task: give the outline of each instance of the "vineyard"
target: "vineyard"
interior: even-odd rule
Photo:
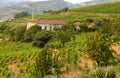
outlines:
[[[17,78],[15,77],[22,78],[20,77],[25,78],[33,78],[35,77],[31,77],[31,72],[34,70],[33,66],[34,67],[35,58],[40,51],[40,49],[32,46],[33,45],[29,43],[13,42],[0,42],[0,78],[6,78],[13,77]],[[65,62],[63,61],[68,58],[67,57],[68,53],[70,53],[71,58],[69,58],[73,64],[74,67],[74,60],[76,60],[72,58],[75,58],[76,54],[81,58],[78,59],[80,60],[84,58],[84,59],[87,57],[81,57],[82,56],[80,55],[84,53],[79,53],[79,49],[83,46],[87,39],[87,35],[92,33],[89,33],[87,34],[76,35],[76,38],[74,42],[72,41],[71,41],[67,43],[66,44],[64,48],[63,48],[59,51],[62,57],[64,56],[64,60],[62,61],[60,62],[63,63]],[[73,53],[75,54],[71,53],[76,51],[78,51],[78,53]],[[84,40],[84,41],[82,40],[83,38]],[[75,50],[73,49],[76,48]],[[68,51],[70,50],[71,52]],[[77,47],[78,46],[80,47]],[[64,54],[66,55],[63,55]]]
[[[29,76],[30,71],[32,68],[32,66],[34,62],[34,60],[37,54],[39,53],[40,49],[34,47],[30,44],[23,43],[17,42],[18,43],[12,42],[0,42],[0,78],[3,77],[7,78],[12,77],[16,77],[18,76],[22,78],[23,77],[27,78],[27,76]]]
[[[95,12],[100,13],[98,12],[103,13],[120,13],[120,9],[119,11],[120,7],[119,4],[120,6],[120,2],[116,2],[114,3],[109,3],[101,4],[90,6],[85,7],[81,8],[70,9],[69,12],[90,12],[97,13]]]
[[[120,11],[120,2],[115,2],[117,3],[111,3],[95,5],[81,8],[71,9],[68,12],[64,13],[65,12],[58,14],[46,14],[34,16],[34,20],[43,18],[46,19],[58,19],[63,20],[67,22],[67,25],[66,25],[61,28],[57,28],[53,31],[48,31],[39,29],[37,25],[30,28],[30,29],[26,30],[26,23],[32,20],[30,16],[27,17],[14,19],[10,21],[1,22],[0,25],[0,78],[95,78],[91,76],[94,74],[98,74],[98,76],[102,75],[106,76],[106,74],[102,72],[107,72],[108,74],[107,75],[111,78],[119,78],[120,76],[120,56],[118,47],[120,47],[120,26],[119,28],[120,22],[119,23]],[[80,29],[79,31],[75,31],[77,27],[73,23],[77,21],[80,22]],[[112,48],[113,45],[115,49]]]

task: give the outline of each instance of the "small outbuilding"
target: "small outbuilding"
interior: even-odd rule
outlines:
[[[76,21],[75,23],[74,21],[75,29],[76,33],[77,32],[81,30],[80,25],[82,24],[78,21]]]

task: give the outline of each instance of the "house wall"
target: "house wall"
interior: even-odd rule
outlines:
[[[64,25],[57,25],[45,24],[38,24],[38,27],[39,25],[42,29],[43,30],[52,30],[56,27],[60,27]]]
[[[27,23],[27,29],[28,29],[33,26],[37,24],[35,23]]]
[[[60,25],[48,24],[38,24],[29,22],[28,24],[27,22],[27,29],[28,29],[33,26],[36,25],[40,26],[42,29],[43,30],[52,30],[56,27],[62,27],[64,25]]]

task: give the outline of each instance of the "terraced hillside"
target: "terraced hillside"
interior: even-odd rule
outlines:
[[[116,2],[112,3],[108,3],[96,5],[84,7],[82,8],[77,8],[69,10],[71,12],[95,12],[108,13],[120,13],[120,2]]]

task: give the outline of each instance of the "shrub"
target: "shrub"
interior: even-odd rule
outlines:
[[[34,35],[41,30],[41,27],[40,27],[36,25],[34,26],[33,26],[27,30],[26,31],[24,35],[24,41],[26,42],[30,42],[34,40],[32,39],[36,36]]]
[[[45,46],[45,47],[49,48],[58,49],[62,47],[63,46],[60,40],[56,41],[58,40],[52,40],[48,42]]]
[[[36,32],[35,37],[33,41],[33,44],[34,46],[43,48],[45,44],[51,40],[52,38],[52,32],[50,31],[42,31],[37,33]]]
[[[26,27],[23,26],[23,27],[12,28],[9,32],[11,42],[12,41],[16,41],[14,42],[23,41],[25,30],[26,32]]]
[[[88,50],[88,54],[91,59],[95,60],[98,65],[98,66],[103,65],[107,65],[109,60],[112,58],[113,58],[112,51],[111,49],[110,51],[111,42],[109,38],[108,39],[107,35],[102,35],[104,34],[95,33],[97,34],[92,35],[89,37],[87,45],[88,49],[86,50]]]
[[[4,24],[0,24],[0,33],[3,33],[4,30],[8,28],[8,26]]]
[[[86,21],[87,22],[91,23],[94,22],[94,19],[90,18],[87,18]]]
[[[51,71],[52,67],[52,54],[49,50],[45,49],[42,49],[37,58],[36,57],[35,69],[35,73],[37,78],[41,78],[44,77],[44,76],[52,73],[52,69]]]
[[[112,66],[109,66],[105,67],[99,67],[95,69],[93,69],[89,71],[85,72],[83,71],[82,77],[80,78],[117,78],[116,73]]]
[[[116,78],[116,74],[114,70],[112,69],[114,68],[108,67],[100,67],[96,69],[91,71],[92,72],[91,76],[93,77],[91,78]]]

